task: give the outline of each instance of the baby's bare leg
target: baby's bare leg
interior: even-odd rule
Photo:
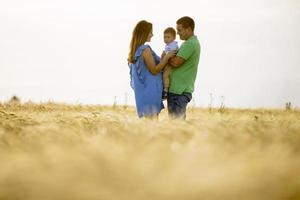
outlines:
[[[163,77],[164,91],[168,91],[168,90],[170,83],[169,76],[172,70],[172,67],[169,65],[167,65],[164,69],[163,73]]]

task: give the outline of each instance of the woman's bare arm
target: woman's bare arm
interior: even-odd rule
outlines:
[[[155,65],[155,62],[151,52],[150,48],[146,48],[143,52],[142,54],[146,65],[149,70],[151,74],[155,75],[159,73],[165,66],[168,62],[169,58],[176,54],[174,53],[176,52],[171,52],[167,54],[162,58],[161,62],[157,65]]]

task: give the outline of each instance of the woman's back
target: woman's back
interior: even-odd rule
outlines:
[[[137,48],[135,55],[135,63],[129,63],[131,79],[131,86],[135,92],[135,97],[138,116],[140,117],[152,115],[157,115],[163,109],[162,96],[163,85],[162,80],[162,73],[159,73],[156,75],[151,74],[144,61],[142,54],[144,49],[150,48],[153,57],[156,65],[160,62],[160,59],[151,48],[149,45],[142,45]]]

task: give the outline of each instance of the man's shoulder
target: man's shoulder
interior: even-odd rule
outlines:
[[[187,43],[186,45],[190,47],[188,48],[191,48],[197,51],[200,51],[201,46],[200,48],[200,43],[197,37],[198,36],[194,36],[185,42],[187,42]]]
[[[197,41],[190,40],[186,40],[185,43],[184,41],[180,47],[180,50],[188,50],[195,49],[199,43],[195,42]]]
[[[198,40],[197,36],[192,36],[191,38],[186,41],[187,42],[194,45],[198,45],[199,44],[199,40]]]

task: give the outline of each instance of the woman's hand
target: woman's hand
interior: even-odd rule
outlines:
[[[176,51],[171,51],[167,53],[164,57],[164,59],[167,59],[168,60],[172,57],[176,55]]]
[[[161,55],[161,59],[163,59],[166,54],[164,50]]]

